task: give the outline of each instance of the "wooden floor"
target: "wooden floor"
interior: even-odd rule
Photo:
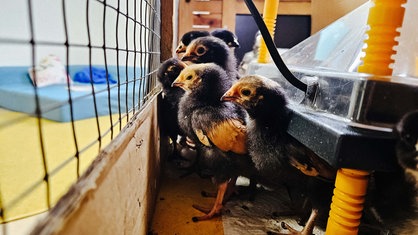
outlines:
[[[223,229],[222,217],[218,217],[209,221],[203,221],[196,223],[192,221],[192,217],[203,215],[198,211],[191,207],[194,204],[210,207],[215,198],[206,198],[201,196],[200,192],[203,190],[215,192],[216,188],[208,179],[201,179],[198,175],[194,174],[181,178],[182,172],[178,170],[170,164],[167,164],[162,179],[162,183],[157,201],[151,230],[150,234],[157,235],[176,235],[199,234],[205,235],[224,234]]]
[[[200,195],[202,190],[215,192],[216,189],[209,179],[202,179],[195,174],[180,179],[182,172],[171,165],[167,164],[163,174],[163,180],[158,198],[150,234],[155,235],[167,235],[212,234],[220,235],[224,234],[228,235],[261,234],[265,235],[268,231],[281,232],[288,232],[280,227],[281,221],[285,221],[298,230],[302,227],[296,224],[295,217],[276,217],[275,214],[281,211],[288,211],[289,200],[285,190],[278,190],[272,191],[262,190],[257,193],[255,201],[248,201],[248,195],[244,194],[232,198],[225,204],[223,216],[208,221],[192,222],[191,218],[194,216],[199,216],[203,214],[191,207],[194,204],[210,207],[214,201],[214,198],[205,198]],[[315,228],[314,233],[318,235],[325,234],[322,230]],[[239,178],[238,184],[244,185],[248,183],[243,179]]]

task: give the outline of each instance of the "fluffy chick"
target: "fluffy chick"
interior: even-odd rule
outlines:
[[[220,66],[226,71],[229,78],[234,80],[239,78],[237,68],[237,63],[235,57],[229,49],[225,42],[218,38],[211,36],[207,36],[198,38],[191,42],[182,58],[182,61],[189,61],[196,64],[205,63],[214,63]]]
[[[180,73],[187,65],[183,62],[180,60],[176,58],[170,58],[163,62],[159,68],[157,74],[158,81],[161,83],[163,90],[163,95],[166,96],[170,96],[175,97],[177,101],[173,101],[173,102],[178,104],[178,101],[180,97],[184,94],[184,90],[174,87],[172,87],[172,84],[176,78],[177,78]]]
[[[188,137],[194,142],[199,153],[199,165],[204,171],[212,177],[213,182],[217,185],[218,189],[217,195],[214,206],[210,211],[194,207],[208,213],[201,217],[194,217],[192,221],[207,220],[220,213],[225,194],[230,184],[234,184],[237,176],[242,175],[251,175],[254,168],[250,158],[247,154],[246,142],[245,111],[235,104],[220,101],[221,96],[232,84],[225,71],[219,66],[212,63],[207,64],[197,64],[191,65],[184,69],[178,77],[173,83],[173,86],[180,87],[187,92],[180,100],[179,116],[180,126]]]
[[[211,35],[218,38],[222,40],[231,48],[235,48],[240,46],[238,40],[238,39],[234,33],[226,29],[216,29],[211,32],[205,31],[190,31],[184,34],[180,40],[180,42],[176,49],[177,54],[185,52],[187,48],[191,41],[197,38]]]
[[[418,139],[418,109],[405,114],[403,118],[397,123],[396,129],[399,139],[396,149],[397,149],[397,158],[399,163],[405,170],[408,173],[415,178],[415,181],[418,182],[418,152],[416,148]]]
[[[372,210],[380,225],[394,234],[418,234],[418,153],[417,149],[418,133],[418,109],[404,115],[399,121],[396,126],[396,132],[398,137],[398,141],[396,147],[396,156],[399,164],[399,168],[392,172],[375,172],[370,180],[368,198],[370,202]]]
[[[240,47],[240,45],[238,41],[238,39],[234,33],[226,29],[216,29],[211,32],[212,37],[213,36],[219,38],[225,42],[230,48],[236,48]]]
[[[287,107],[287,100],[284,92],[278,83],[263,77],[254,75],[243,77],[236,83],[222,96],[222,100],[227,101],[231,101],[240,105],[248,111],[247,127],[248,145],[248,150],[260,177],[259,181],[264,184],[268,178],[267,185],[272,186],[283,184],[287,187],[290,193],[297,191],[308,196],[313,208],[311,215],[304,229],[300,233],[286,225],[285,226],[294,234],[312,234],[313,229],[318,212],[318,209],[329,206],[332,195],[333,182],[323,182],[311,176],[321,176],[329,178],[332,180],[335,176],[335,170],[323,162],[308,149],[292,138],[286,132],[288,125],[290,116]],[[316,195],[315,193],[317,188],[321,188],[320,192],[328,192],[323,195]]]
[[[418,144],[418,110],[414,110],[404,115],[398,123],[396,127],[399,139],[396,149],[398,162],[405,172],[406,181],[409,183],[410,190],[412,194],[410,207],[412,211],[407,217],[399,221],[401,223],[397,224],[395,233],[402,234],[418,234],[418,150],[417,152]]]
[[[172,87],[171,85],[178,76],[182,70],[186,67],[186,64],[176,58],[170,58],[162,63],[157,73],[157,80],[161,83],[163,91],[162,90],[161,119],[160,126],[163,132],[169,136],[173,142],[173,153],[176,154],[177,152],[177,141],[178,135],[183,135],[180,129],[177,117],[178,115],[179,102],[185,91],[177,87]]]
[[[186,32],[181,38],[179,44],[176,49],[176,53],[178,54],[186,51],[187,47],[190,43],[192,41],[197,38],[207,36],[208,36],[211,34],[207,31],[188,31],[190,32]]]

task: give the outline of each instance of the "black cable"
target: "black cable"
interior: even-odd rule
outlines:
[[[252,0],[244,0],[256,23],[265,42],[267,48],[275,64],[286,80],[294,86],[299,89],[305,92],[307,91],[307,85],[295,77],[285,64],[277,50],[277,48],[260,14],[257,9]]]

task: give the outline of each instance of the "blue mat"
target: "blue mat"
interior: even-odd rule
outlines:
[[[135,87],[133,82],[134,76],[134,67],[119,67],[120,84],[110,84],[110,109],[109,106],[109,94],[106,84],[95,84],[94,87],[97,111],[99,116],[119,113],[119,109],[124,113],[133,108],[133,104],[138,102],[144,96],[139,92],[147,85],[145,79],[140,85],[140,81],[135,81]],[[0,107],[11,110],[35,115],[36,103],[34,87],[27,73],[28,67],[0,67]],[[55,84],[49,86],[38,88],[38,98],[40,105],[41,117],[60,122],[67,122],[71,120],[69,97],[68,89],[66,84]],[[94,103],[91,85],[82,83],[73,83],[70,90],[71,94],[74,121],[77,120],[95,117]],[[86,67],[77,65],[69,68],[70,75],[73,76],[77,72]],[[117,66],[112,66],[107,69],[116,81],[117,78]],[[136,77],[139,78],[141,74],[140,69],[136,67]],[[126,83],[126,73],[128,73],[128,83]],[[142,75],[146,74],[146,70],[144,70]]]

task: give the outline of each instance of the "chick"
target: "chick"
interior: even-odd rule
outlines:
[[[180,60],[176,58],[170,58],[162,63],[158,70],[157,75],[158,81],[161,83],[163,91],[163,96],[167,97],[171,97],[174,99],[172,100],[171,100],[176,107],[180,98],[184,93],[185,92],[181,89],[174,87],[171,86],[173,82],[184,68],[187,66],[185,63]]]
[[[418,202],[417,191],[414,180],[399,166],[395,167],[395,171],[383,172],[377,171],[372,173],[370,177],[362,219],[359,229],[359,234],[418,234]]]
[[[409,207],[411,211],[406,218],[402,218],[397,225],[394,232],[397,234],[418,234],[418,150],[417,152],[418,144],[418,110],[414,110],[404,115],[398,123],[396,128],[399,138],[396,148],[398,162],[403,169],[405,174],[406,180],[409,186],[410,198],[409,196],[410,203]]]
[[[192,221],[207,220],[220,213],[223,206],[224,197],[229,187],[235,183],[236,177],[240,175],[246,176],[250,176],[255,169],[250,158],[247,154],[246,142],[245,111],[238,106],[232,103],[221,102],[220,98],[228,88],[232,85],[232,81],[221,67],[212,63],[207,64],[197,64],[191,65],[184,69],[178,77],[173,83],[173,86],[180,87],[186,91],[185,95],[180,99],[179,113],[178,117],[180,126],[184,132],[196,145],[198,152],[200,169],[212,177],[213,182],[217,185],[218,190],[214,206],[210,211],[204,210],[196,205],[194,207],[208,213],[200,217],[194,217]]]
[[[196,64],[205,63],[214,63],[220,66],[226,71],[229,78],[234,80],[239,78],[237,68],[237,63],[235,57],[229,49],[225,42],[218,38],[211,36],[207,36],[198,38],[191,42],[182,58],[182,61],[189,61]]]
[[[375,172],[372,176],[371,182],[369,183],[368,202],[371,206],[365,208],[374,213],[375,220],[378,220],[380,226],[394,234],[418,234],[418,153],[417,149],[418,133],[418,110],[414,110],[404,115],[397,124],[395,131],[398,137],[396,148],[396,155],[399,167],[392,172]]]
[[[176,49],[176,53],[178,54],[186,51],[187,47],[190,43],[193,40],[200,37],[208,36],[211,34],[207,31],[190,31],[186,33],[185,33],[180,40],[180,42]]]
[[[205,31],[190,31],[184,34],[180,40],[180,42],[176,49],[176,53],[179,54],[185,52],[187,48],[191,41],[197,38],[211,35],[218,38],[222,40],[231,48],[235,48],[240,46],[238,40],[238,39],[234,33],[228,30],[224,29],[216,29],[211,32]]]
[[[161,83],[163,91],[162,90],[161,119],[160,126],[163,132],[167,134],[171,139],[173,143],[173,153],[177,155],[177,139],[179,135],[183,135],[180,129],[177,117],[178,113],[178,109],[180,98],[184,95],[184,90],[177,87],[170,86],[180,73],[186,66],[186,64],[176,58],[170,58],[162,63],[157,73],[157,80]]]
[[[418,110],[416,110],[406,114],[398,123],[396,128],[399,138],[397,146],[397,159],[399,163],[405,170],[410,175],[415,178],[415,182],[418,182],[418,153],[417,149],[418,133]]]
[[[238,39],[234,33],[226,29],[216,29],[211,32],[212,37],[213,36],[219,38],[225,42],[230,48],[236,48],[240,47],[240,45],[238,41]]]
[[[227,101],[231,101],[240,105],[248,111],[247,126],[248,150],[258,172],[259,177],[258,180],[263,184],[267,183],[270,187],[277,185],[283,184],[288,188],[289,192],[301,192],[306,195],[312,204],[313,209],[309,220],[304,229],[300,234],[312,234],[313,229],[316,218],[319,212],[324,213],[323,206],[328,207],[332,194],[333,185],[332,181],[335,177],[335,170],[319,159],[315,154],[288,135],[286,131],[288,126],[290,116],[287,107],[287,100],[284,92],[278,83],[263,77],[255,75],[243,77],[236,83],[222,96],[222,100]],[[317,179],[316,176],[329,178],[331,182],[323,182]],[[285,226],[294,234],[300,233],[286,225]]]

